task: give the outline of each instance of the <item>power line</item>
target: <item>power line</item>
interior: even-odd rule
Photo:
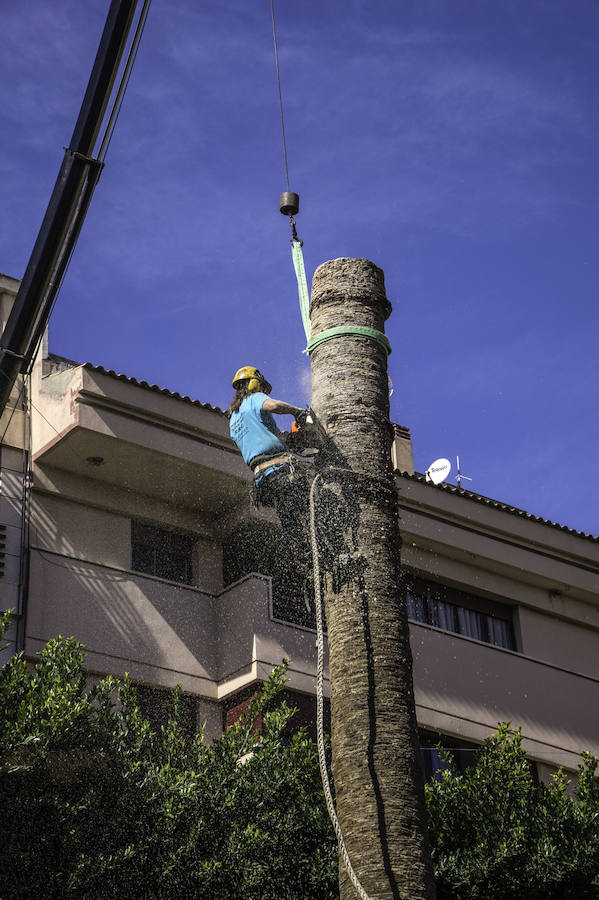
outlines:
[[[119,85],[98,153],[97,158],[103,161],[108,150],[120,113],[125,93],[127,89],[145,26],[151,3],[151,0],[145,0],[139,18],[124,70]]]

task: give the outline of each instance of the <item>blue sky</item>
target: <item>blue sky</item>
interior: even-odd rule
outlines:
[[[308,277],[322,261],[342,256],[368,257],[383,269],[394,310],[386,328],[391,341],[392,419],[411,428],[418,471],[438,457],[459,458],[474,490],[579,530],[599,534],[597,363],[599,254],[597,249],[599,6],[594,0],[407,0],[336,0],[276,2],[291,186],[302,196],[297,228],[304,239]],[[285,186],[268,0],[219,0],[155,0],[106,165],[51,323],[51,349],[60,355],[105,366],[222,407],[229,402],[231,374],[242,364],[256,364],[268,374],[276,395],[301,404],[309,401],[309,371],[288,244],[288,224],[278,211],[278,197]],[[24,270],[79,109],[109,4],[107,0],[26,0],[18,4],[0,0],[3,38],[0,54],[0,271],[19,278]]]

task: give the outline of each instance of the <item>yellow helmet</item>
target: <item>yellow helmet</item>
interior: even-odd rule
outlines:
[[[232,384],[233,388],[238,389],[243,381],[247,381],[247,388],[250,393],[261,391],[269,395],[272,390],[272,387],[259,370],[252,366],[246,366],[238,369],[233,378]]]

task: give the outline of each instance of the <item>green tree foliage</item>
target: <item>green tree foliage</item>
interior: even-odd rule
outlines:
[[[50,640],[32,671],[19,655],[7,662],[0,677],[0,863],[2,900],[45,898],[176,900],[198,896],[213,900],[280,900],[284,898],[332,898],[338,896],[336,843],[324,805],[315,746],[302,731],[287,739],[284,729],[294,712],[283,703],[271,708],[286,679],[284,666],[274,670],[260,694],[251,701],[248,713],[209,747],[201,734],[188,741],[183,731],[179,691],[174,692],[168,724],[155,733],[141,714],[133,685],[126,676],[121,682],[109,677],[87,691],[83,649],[71,639]],[[254,726],[261,716],[261,732]]]
[[[322,793],[315,744],[302,732],[286,737],[293,710],[274,703],[285,682],[285,666],[275,669],[245,716],[208,747],[201,733],[188,739],[179,691],[174,692],[167,725],[155,731],[142,715],[131,680],[107,677],[89,691],[82,648],[72,639],[50,641],[32,668],[17,654],[0,672],[0,894],[1,900],[72,898],[79,900],[176,900],[200,897],[212,900],[324,900],[337,897],[337,852]],[[599,784],[596,779],[597,760],[583,754],[573,801],[561,772],[547,786],[535,784],[517,732],[504,725],[483,745],[475,765],[460,775],[448,754],[446,771],[425,789],[439,900],[588,900],[599,897]]]
[[[568,780],[560,770],[547,785],[535,783],[521,743],[520,732],[503,723],[495,735],[485,741],[475,764],[460,775],[450,754],[445,755],[447,767],[438,781],[431,781],[425,788],[430,832],[437,882],[438,900],[588,900],[599,897],[599,785],[595,777],[598,760],[585,753],[579,770],[574,800],[567,790]]]

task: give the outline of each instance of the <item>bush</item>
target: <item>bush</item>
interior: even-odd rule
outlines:
[[[599,897],[599,789],[595,774],[598,760],[584,753],[575,791],[576,801],[568,794],[566,776],[559,770],[548,785],[536,784],[522,748],[520,730],[511,731],[508,724],[502,724],[496,734],[484,742],[476,763],[463,774],[457,772],[451,756],[446,754],[447,767],[439,781],[431,781],[425,788],[429,825],[439,900],[585,900]]]
[[[167,724],[154,731],[141,712],[131,680],[108,677],[88,691],[83,650],[73,639],[56,638],[41,651],[34,669],[16,654],[0,672],[0,863],[2,900],[25,898],[96,900],[176,900],[198,896],[210,900],[325,900],[338,897],[336,842],[324,803],[315,744],[301,730],[289,739],[286,728],[294,711],[275,700],[286,682],[285,665],[275,669],[245,715],[209,747],[201,732],[189,740],[179,690],[173,694]],[[518,732],[504,724],[482,747],[476,764],[460,775],[448,753],[446,771],[425,788],[438,900],[585,900],[599,897],[599,787],[595,775],[598,761],[584,753],[573,800],[560,771],[547,786],[535,784]]]
[[[167,725],[155,733],[142,715],[131,680],[108,677],[88,692],[82,647],[69,638],[49,641],[32,672],[19,654],[7,662],[0,677],[0,789],[3,795],[0,840],[1,898],[76,898],[93,900],[207,897],[216,900],[279,900],[283,898],[332,898],[337,896],[337,848],[323,800],[316,749],[303,731],[284,739],[283,731],[294,712],[283,703],[275,709],[268,708],[285,683],[285,666],[275,669],[245,716],[208,748],[201,733],[187,741],[181,724],[180,691],[174,693]],[[262,716],[262,732],[255,732],[255,721]]]

